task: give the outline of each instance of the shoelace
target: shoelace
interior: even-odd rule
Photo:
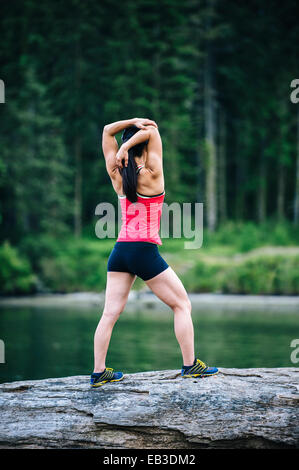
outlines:
[[[202,367],[206,368],[207,367],[205,363],[202,361],[198,359],[197,360],[197,364],[200,364]]]
[[[92,379],[97,382],[99,381],[100,382],[103,380],[112,379],[113,377],[113,369],[111,368],[106,368],[102,375],[100,377]]]
[[[202,361],[198,359],[196,360],[196,364],[186,371],[186,374],[194,374],[199,373],[203,371],[207,368],[206,364]]]
[[[113,378],[113,369],[111,368],[106,368],[106,370],[104,372],[103,377],[102,375],[101,380],[104,379],[109,379]]]

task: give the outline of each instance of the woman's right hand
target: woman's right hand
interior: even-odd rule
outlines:
[[[155,121],[149,119],[143,118],[135,118],[135,123],[134,121],[135,126],[139,128],[140,129],[146,129],[146,126],[151,125],[157,128],[158,128],[158,126]]]
[[[119,168],[123,168],[128,166],[128,160],[129,156],[128,155],[128,150],[124,143],[119,149],[116,155],[116,163],[118,167]]]

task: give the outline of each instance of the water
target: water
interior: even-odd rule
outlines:
[[[17,380],[37,379],[90,374],[93,366],[93,336],[99,317],[98,310],[93,309],[87,310],[53,308],[49,309],[41,308],[0,308],[0,337],[5,343],[5,364],[0,364],[0,379],[1,383]],[[290,357],[292,350],[290,346],[291,341],[298,336],[298,316],[293,313],[230,313],[205,313],[193,311],[196,351],[199,357],[211,366],[235,368],[270,367],[297,367],[291,361]],[[123,313],[115,326],[109,348],[106,366],[129,373],[143,371],[167,369],[180,369],[182,361],[179,348],[173,331],[173,316],[171,312],[152,311],[145,313]]]

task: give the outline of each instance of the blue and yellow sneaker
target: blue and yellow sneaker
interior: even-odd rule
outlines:
[[[195,358],[195,360],[192,366],[182,366],[181,375],[184,378],[188,378],[205,377],[215,375],[219,372],[217,368],[215,367],[207,367],[205,363],[200,360]]]
[[[107,368],[101,373],[93,373],[91,374],[90,383],[91,387],[95,388],[96,387],[102,386],[104,384],[108,382],[117,382],[122,380],[123,378],[123,373],[121,372],[114,372],[112,368]]]

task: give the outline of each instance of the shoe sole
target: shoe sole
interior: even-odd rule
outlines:
[[[213,373],[207,374],[199,374],[187,375],[183,375],[182,378],[199,378],[197,377],[202,378],[216,375],[220,372],[218,371]]]
[[[118,382],[122,380],[123,380],[124,377],[119,378],[121,379],[106,380],[106,381],[99,382],[95,384],[92,384],[91,386],[92,388],[96,388],[101,386],[105,384],[105,383],[114,382]]]

